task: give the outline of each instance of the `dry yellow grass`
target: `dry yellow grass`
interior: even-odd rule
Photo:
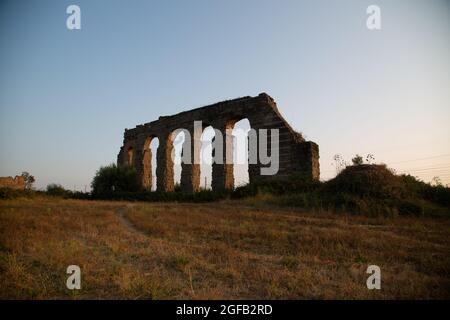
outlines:
[[[373,218],[326,214],[311,214],[271,208],[258,208],[246,206],[241,202],[222,202],[206,204],[138,203],[44,199],[0,201],[0,298],[49,299],[75,298],[152,299],[293,299],[450,298],[450,220],[418,218]],[[71,291],[66,288],[66,267],[73,264],[80,265],[82,272],[82,289]],[[371,264],[380,265],[382,273],[382,290],[368,290],[366,286],[366,267]]]

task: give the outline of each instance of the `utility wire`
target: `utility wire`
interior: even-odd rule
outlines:
[[[450,168],[428,168],[424,169],[402,169],[397,171],[409,171],[413,172],[430,171],[435,171],[450,172]]]
[[[437,158],[445,157],[450,156],[450,154],[444,154],[440,155],[432,156],[429,157],[413,159],[400,161],[394,162],[390,162],[390,164],[395,164],[409,162],[424,160],[432,159]]]

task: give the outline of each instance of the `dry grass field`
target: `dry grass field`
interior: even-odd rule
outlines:
[[[247,201],[227,201],[205,204],[154,203],[135,203],[104,201],[85,201],[38,198],[0,201],[0,298],[5,299],[269,299],[359,299],[450,298],[450,220],[423,218],[374,218],[345,215],[311,213],[251,206]],[[82,274],[82,290],[68,290],[65,285],[67,277],[66,267],[73,264],[80,265]],[[366,286],[366,267],[371,264],[381,266],[382,278],[381,290],[368,290]]]

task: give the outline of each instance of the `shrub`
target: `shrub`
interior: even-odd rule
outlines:
[[[363,160],[362,156],[361,156],[357,154],[356,154],[354,158],[352,158],[352,161],[353,165],[361,165],[363,164]]]
[[[126,166],[117,166],[114,164],[100,168],[96,173],[91,184],[92,190],[92,194],[94,197],[103,198],[115,197],[117,195],[141,191],[141,185],[136,171],[134,168]]]
[[[229,198],[238,199],[249,198],[246,202],[251,205],[272,205],[298,207],[318,212],[331,211],[375,216],[380,215],[388,216],[411,215],[450,216],[450,188],[441,185],[433,186],[408,175],[397,175],[384,165],[368,164],[359,164],[345,167],[335,178],[325,182],[316,181],[304,176],[297,175],[273,180],[261,180],[232,190],[214,191],[208,190],[192,193],[182,193],[179,185],[175,185],[174,192],[154,192],[143,190],[136,172],[132,167],[118,167],[113,164],[97,171],[92,183],[92,195],[80,193],[72,193],[71,197],[84,199],[88,198],[141,201],[152,201],[209,202]],[[360,159],[356,159],[353,163],[360,163]]]
[[[374,165],[365,164],[361,165],[355,165],[346,167],[344,170],[333,179],[325,183],[324,191],[330,193],[335,193],[344,192],[361,197],[372,197],[384,199],[389,198],[400,198],[405,191],[400,178],[395,175],[384,165]]]
[[[409,175],[397,176],[384,165],[363,164],[359,165],[348,166],[338,174],[335,178],[323,183],[299,177],[294,177],[289,179],[252,184],[235,190],[232,195],[235,198],[251,197],[247,203],[275,205],[297,207],[320,212],[325,211],[341,212],[374,216],[382,215],[386,216],[409,215],[444,216],[450,216],[450,188],[441,185],[435,186],[425,183]],[[271,197],[263,197],[259,195],[275,195]]]
[[[182,190],[181,189],[181,185],[178,183],[177,182],[174,186],[174,192],[181,192]]]
[[[314,191],[319,189],[321,185],[321,181],[312,180],[311,178],[300,175],[295,175],[285,178],[281,178],[273,180],[261,181],[253,183],[248,184],[237,188],[232,192],[231,197],[236,199],[254,196],[258,193],[268,193],[278,195],[282,195],[291,193],[308,192]]]
[[[20,175],[24,178],[25,185],[25,189],[31,190],[33,188],[33,184],[35,181],[35,180],[34,176],[25,171]]]
[[[409,196],[414,197],[420,197],[432,202],[436,203],[440,205],[450,207],[450,188],[446,187],[442,185],[438,185],[434,186],[421,181],[414,177],[410,175],[401,175],[400,178]]]
[[[77,191],[73,192],[72,193],[71,198],[74,199],[84,200],[88,200],[92,198],[91,197],[90,193],[86,192]]]
[[[69,197],[72,195],[72,192],[69,190],[64,189],[60,184],[57,184],[54,183],[47,185],[46,192],[46,194],[50,196]]]
[[[249,197],[254,196],[259,192],[254,184],[247,184],[247,185],[236,187],[231,194],[231,198],[236,199],[240,199]]]
[[[4,188],[0,188],[0,199],[6,200],[10,200],[20,198],[33,198],[39,194],[41,193],[41,192],[28,189],[18,189]]]

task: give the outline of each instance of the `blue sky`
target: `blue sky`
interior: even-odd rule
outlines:
[[[353,1],[192,0],[188,1],[73,1],[51,0],[29,1],[0,1],[0,176],[14,175],[26,170],[36,175],[38,188],[54,181],[70,188],[84,189],[99,166],[114,162],[122,142],[124,129],[181,111],[227,99],[266,92],[275,99],[281,112],[292,126],[320,145],[322,177],[327,178],[334,176],[333,155],[340,154],[349,161],[354,154],[373,154],[377,162],[384,162],[401,172],[408,171],[428,181],[434,176],[440,176],[443,182],[450,184],[450,2],[437,0]],[[382,30],[371,31],[366,28],[366,7],[375,3],[381,8]],[[71,3],[81,7],[82,30],[66,29],[66,9]]]

